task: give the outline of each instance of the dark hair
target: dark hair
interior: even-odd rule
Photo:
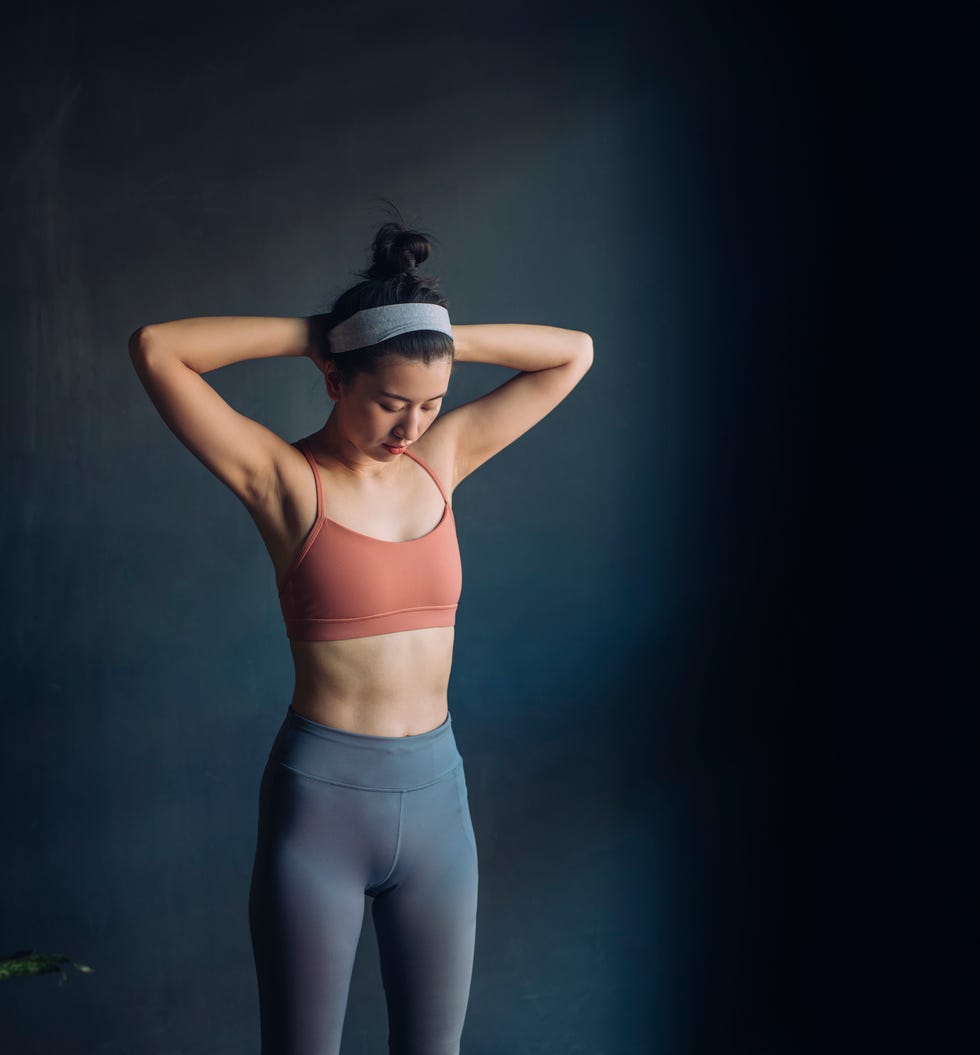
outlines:
[[[372,245],[372,263],[366,270],[353,272],[365,280],[341,293],[328,313],[318,318],[318,330],[322,335],[360,310],[391,304],[417,302],[437,304],[448,309],[448,301],[437,289],[439,279],[417,273],[417,268],[430,256],[431,235],[407,227],[396,208],[399,222],[385,222],[375,235]],[[420,330],[394,336],[376,344],[334,355],[329,354],[329,341],[321,337],[325,358],[334,364],[341,383],[348,385],[359,372],[372,372],[383,358],[395,354],[427,364],[436,359],[448,358],[454,361],[454,343],[449,336],[438,331]]]

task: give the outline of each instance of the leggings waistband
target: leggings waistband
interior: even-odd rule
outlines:
[[[290,705],[274,742],[270,757],[290,768],[320,780],[365,789],[399,791],[415,789],[437,781],[458,767],[462,760],[454,737],[451,714],[437,728],[418,734],[394,737],[357,733],[322,724],[297,713]]]

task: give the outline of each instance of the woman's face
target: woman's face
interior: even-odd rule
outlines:
[[[379,459],[392,460],[421,436],[436,418],[447,390],[453,363],[446,357],[427,364],[392,354],[382,360],[374,373],[356,374],[350,388],[329,384],[328,391],[337,404],[334,410],[346,439],[366,454]]]

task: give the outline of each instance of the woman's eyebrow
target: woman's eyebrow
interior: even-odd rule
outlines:
[[[389,392],[383,389],[380,394],[390,398],[402,400],[406,402],[412,402],[412,400],[405,396]],[[422,402],[429,402],[443,397],[448,393],[445,391]]]

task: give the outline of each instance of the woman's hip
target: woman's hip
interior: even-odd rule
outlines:
[[[462,761],[453,733],[451,713],[438,727],[419,734],[403,736],[376,736],[337,728],[314,721],[289,707],[270,750],[269,766],[282,767],[318,780],[348,787],[379,791],[411,791],[441,780],[461,765]]]

